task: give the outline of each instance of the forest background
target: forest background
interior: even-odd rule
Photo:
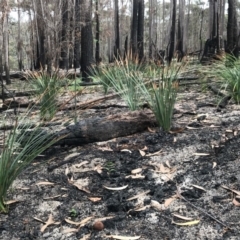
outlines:
[[[212,0],[208,1],[190,0],[152,0],[148,1],[140,0],[129,1],[125,0],[74,0],[70,1],[64,0],[55,1],[39,0],[2,0],[1,4],[0,23],[0,72],[6,74],[7,82],[11,82],[8,76],[10,70],[20,70],[27,69],[36,70],[42,68],[50,70],[60,68],[64,69],[81,68],[83,79],[87,80],[92,65],[102,62],[112,62],[117,58],[123,58],[130,54],[134,58],[140,60],[152,60],[159,65],[166,61],[170,63],[173,57],[177,57],[180,62],[184,56],[196,56],[200,59],[209,56],[209,52],[215,54],[223,50],[232,53],[236,56],[238,51],[238,37],[239,0]]]

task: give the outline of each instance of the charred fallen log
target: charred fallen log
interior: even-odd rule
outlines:
[[[75,124],[67,126],[67,127],[54,134],[61,139],[55,144],[58,145],[70,145],[79,146],[84,144],[96,142],[109,140],[114,138],[126,136],[146,130],[149,127],[156,126],[156,121],[153,114],[149,109],[145,111],[140,111],[130,112],[123,114],[119,114],[106,117],[102,118],[98,117],[82,120]]]

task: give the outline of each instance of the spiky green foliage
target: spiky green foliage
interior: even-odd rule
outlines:
[[[215,65],[212,71],[214,71],[215,75],[216,76],[223,80],[223,88],[228,91],[233,99],[239,104],[240,102],[240,60],[232,56],[226,56],[222,61],[216,64]]]
[[[122,99],[126,102],[130,110],[135,110],[139,108],[141,96],[141,92],[139,90],[138,84],[143,81],[143,74],[140,70],[139,65],[135,64],[131,62],[125,61],[119,60],[121,61],[117,61],[112,65],[106,66],[102,66],[96,71],[94,76],[91,78],[101,81],[104,87],[105,93],[109,88],[113,88],[114,91],[120,95]]]
[[[15,179],[23,172],[36,157],[48,148],[58,140],[52,133],[44,132],[37,126],[28,129],[29,125],[27,122],[28,116],[27,114],[25,117],[19,120],[17,118],[15,121],[15,125],[12,130],[4,132],[4,138],[3,146],[0,153],[0,212],[8,213],[8,209],[5,203],[6,198],[8,190],[12,184]]]
[[[158,123],[165,131],[169,131],[171,127],[172,117],[175,103],[177,95],[178,84],[177,82],[173,82],[173,79],[169,78],[170,79],[164,79],[163,81],[159,81],[158,86],[154,84],[152,91],[151,104],[152,112],[153,110],[155,116]]]
[[[153,65],[143,65],[127,61],[117,61],[113,66],[103,66],[101,69],[101,74],[97,74],[100,72],[95,72],[94,78],[103,82],[103,84],[114,89],[114,91],[118,93],[126,103],[131,110],[136,110],[145,102],[147,102],[155,115],[157,122],[164,130],[169,131],[171,126],[173,110],[177,95],[178,83],[176,81],[179,73],[180,67],[177,68],[173,66],[166,67],[163,69],[157,68]]]
[[[32,87],[36,92],[36,96],[37,95],[39,99],[40,109],[40,113],[41,119],[47,120],[51,120],[55,115],[57,111],[57,98],[60,90],[63,84],[63,80],[62,82],[64,76],[60,76],[57,71],[50,74],[44,71],[39,71],[41,72],[29,72],[28,75],[29,80]]]

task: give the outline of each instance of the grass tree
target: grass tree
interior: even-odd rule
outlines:
[[[15,119],[15,123],[11,131],[4,130],[3,143],[0,155],[0,212],[6,213],[8,212],[8,208],[5,202],[7,197],[8,190],[11,186],[14,181],[29,165],[36,157],[48,148],[58,140],[53,134],[43,131],[40,127],[36,126],[30,129],[28,121],[29,117],[28,114],[24,117],[19,119],[17,118]],[[7,122],[3,118],[3,122]]]

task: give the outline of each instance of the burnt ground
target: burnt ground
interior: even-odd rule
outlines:
[[[151,126],[144,132],[103,142],[94,143],[78,147],[67,146],[63,147],[55,146],[48,150],[44,155],[37,158],[33,163],[14,183],[8,194],[8,200],[18,200],[18,202],[9,205],[9,214],[0,214],[0,239],[47,239],[51,240],[64,239],[74,240],[81,239],[153,239],[240,239],[240,199],[233,190],[240,190],[240,107],[231,102],[223,109],[216,109],[217,98],[214,94],[197,87],[191,90],[183,87],[175,107],[173,125],[177,130],[167,134],[157,127]],[[94,108],[78,112],[78,119],[97,116],[105,116],[111,114],[129,111],[119,99],[113,99],[100,104]],[[45,230],[41,229],[51,214],[55,224],[47,226]],[[97,93],[81,95],[78,100],[96,97]],[[61,112],[56,116],[59,121],[71,113]],[[96,222],[104,223],[104,229],[96,229]],[[189,218],[185,220],[174,215],[175,214]],[[128,238],[117,238],[112,235],[130,237]]]

